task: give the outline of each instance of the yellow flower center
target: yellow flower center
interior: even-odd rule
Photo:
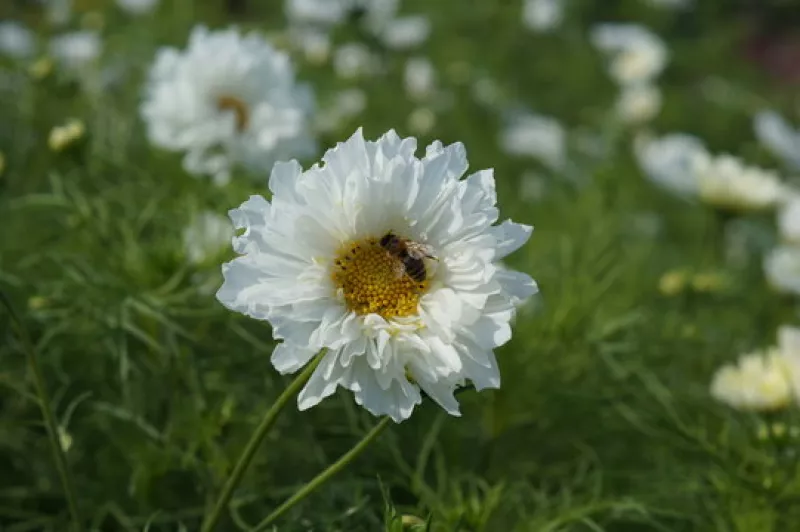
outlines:
[[[416,316],[420,297],[428,287],[428,280],[416,281],[402,266],[402,261],[380,245],[378,238],[369,238],[365,240],[346,244],[337,254],[331,276],[334,283],[342,292],[348,308],[360,315],[372,313],[378,314],[385,318]]]
[[[237,130],[240,132],[244,131],[247,127],[249,122],[249,115],[247,105],[241,99],[227,95],[223,95],[217,98],[217,108],[221,111],[233,111],[235,117]]]

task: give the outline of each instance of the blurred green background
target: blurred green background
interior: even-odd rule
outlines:
[[[195,24],[258,30],[294,57],[298,79],[313,85],[320,113],[335,106],[338,92],[357,87],[366,97],[364,111],[339,121],[318,135],[321,151],[346,138],[360,125],[371,139],[393,128],[425,145],[434,140],[465,143],[472,169],[495,168],[502,217],[536,226],[532,239],[508,264],[535,277],[542,291],[518,313],[513,340],[497,352],[503,381],[501,390],[460,394],[463,417],[451,418],[430,403],[390,430],[358,461],[280,522],[277,530],[412,530],[413,515],[437,531],[682,531],[785,532],[800,529],[799,437],[791,431],[779,442],[758,436],[763,418],[734,412],[711,401],[707,386],[715,368],[741,353],[772,343],[776,326],[798,319],[795,302],[768,289],[759,255],[774,242],[772,215],[749,216],[734,222],[747,238],[744,258],[732,265],[723,235],[726,221],[705,207],[671,197],[645,180],[631,152],[632,138],[645,127],[656,132],[685,131],[703,138],[711,149],[730,152],[771,169],[781,164],[754,140],[752,113],[769,106],[797,118],[800,70],[800,2],[698,1],[676,10],[643,0],[566,1],[563,22],[552,31],[536,32],[523,25],[521,1],[406,0],[400,11],[428,16],[432,35],[414,50],[390,50],[368,39],[354,17],[331,30],[332,46],[363,41],[381,57],[382,72],[356,80],[338,77],[330,59],[310,61],[290,44],[283,2],[162,0],[151,13],[132,15],[108,0],[76,0],[61,29],[48,20],[48,6],[31,1],[3,0],[0,19],[20,21],[36,33],[38,53],[22,61],[0,56],[0,287],[14,303],[38,350],[87,530],[196,530],[259,418],[287,383],[268,363],[273,344],[268,325],[225,310],[214,297],[228,249],[199,262],[188,261],[182,233],[197,213],[209,210],[222,215],[252,194],[266,193],[266,177],[239,170],[226,188],[185,174],[179,156],[149,146],[138,113],[146,72],[159,46],[183,47]],[[69,516],[19,339],[5,310],[0,315],[0,531],[67,531]],[[354,404],[351,394],[340,392],[307,413],[288,408],[256,457],[220,530],[245,530],[357,441],[377,420]],[[612,113],[617,90],[588,34],[601,21],[643,24],[665,41],[670,60],[659,81],[664,109],[648,125],[623,125]],[[561,169],[503,152],[498,139],[510,109],[526,108],[557,119],[567,131],[568,164]],[[100,89],[55,65],[34,67],[55,33],[89,27],[103,36],[99,67],[110,76]],[[429,58],[437,72],[437,96],[422,104],[408,97],[402,86],[406,60],[417,55]],[[726,282],[669,296],[658,291],[661,276],[674,268],[717,276]],[[50,131],[74,116],[85,124],[85,134],[65,150],[48,148]],[[800,417],[791,411],[767,420],[793,425]],[[420,106],[426,110],[427,128],[408,119]]]

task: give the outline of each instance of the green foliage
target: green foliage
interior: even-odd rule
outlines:
[[[631,157],[632,131],[613,125],[610,112],[616,92],[586,34],[592,22],[638,20],[666,38],[673,54],[662,80],[666,106],[653,128],[698,133],[715,149],[747,154],[769,166],[779,164],[754,143],[750,115],[764,104],[794,105],[786,89],[745,59],[740,50],[747,31],[745,13],[700,0],[693,14],[659,10],[642,1],[570,2],[564,27],[551,35],[524,30],[518,1],[408,1],[408,11],[430,15],[434,31],[422,51],[436,66],[450,102],[436,108],[437,125],[419,141],[465,142],[472,169],[495,167],[502,215],[537,227],[529,245],[510,258],[509,265],[532,274],[542,291],[517,317],[513,340],[497,352],[503,380],[501,390],[461,394],[463,418],[448,417],[430,404],[388,433],[352,466],[291,513],[275,530],[500,531],[528,532],[665,531],[784,532],[800,523],[799,439],[793,431],[759,437],[760,420],[713,405],[706,388],[714,369],[742,352],[773,343],[776,326],[796,320],[795,305],[767,289],[755,250],[736,266],[726,260],[721,221],[702,206],[675,200],[645,181]],[[237,175],[229,188],[217,188],[183,173],[178,156],[149,148],[136,112],[144,73],[158,45],[182,45],[195,22],[218,27],[231,23],[278,33],[285,24],[278,3],[249,1],[243,14],[227,14],[224,2],[162,1],[158,13],[134,20],[104,2],[76,2],[78,9],[100,9],[105,15],[105,61],[126,65],[125,76],[105,92],[93,92],[56,74],[41,80],[30,78],[25,65],[2,64],[0,149],[6,160],[0,180],[0,288],[14,300],[35,343],[88,530],[196,530],[257,422],[287,383],[268,363],[274,343],[267,325],[224,310],[214,297],[225,255],[201,265],[187,262],[180,233],[199,210],[224,213],[252,194],[265,193],[266,176]],[[65,530],[69,515],[20,343],[6,314],[0,314],[0,530]],[[287,411],[268,437],[233,500],[233,513],[219,530],[248,529],[358,440],[376,421],[341,392],[308,412]],[[604,150],[598,156],[572,143],[569,168],[563,173],[501,153],[497,141],[502,107],[521,104],[560,119],[574,133],[595,132]],[[386,55],[386,74],[359,83],[369,98],[365,113],[320,138],[324,147],[343,139],[361,124],[369,138],[393,128],[408,135],[407,118],[414,106],[402,93],[402,69],[408,52]],[[730,280],[723,291],[662,296],[657,280],[671,268],[721,272]],[[74,115],[87,124],[86,141],[60,154],[47,149],[48,131]],[[336,78],[330,65],[304,64],[299,57],[299,78],[312,82],[322,105],[348,83]],[[44,36],[50,31],[35,8],[11,1],[0,13],[25,20]],[[473,98],[473,82],[486,77],[498,83],[500,101],[489,107]],[[525,170],[536,170],[544,194],[534,199],[521,194]],[[771,219],[754,217],[740,222],[753,233],[771,235]],[[344,26],[336,35],[337,43],[358,37],[355,28]],[[797,428],[798,415],[767,421]],[[714,96],[718,87],[734,87],[727,100]],[[646,228],[648,218],[658,221],[655,234]]]

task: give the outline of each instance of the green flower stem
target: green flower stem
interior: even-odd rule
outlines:
[[[56,420],[51,408],[50,399],[46,389],[44,379],[32,341],[26,329],[7,296],[0,290],[0,301],[7,309],[21,341],[26,355],[29,367],[34,379],[34,384],[39,403],[61,483],[66,496],[69,509],[72,519],[72,527],[77,532],[83,529],[78,508],[76,493],[71,472],[68,466],[65,454],[60,442]]]
[[[251,532],[258,532],[262,531],[289,510],[322,485],[337,473],[343,469],[366,449],[386,428],[390,424],[391,418],[387,416],[382,419],[370,432],[363,437],[361,441],[357,444],[337,461],[313,479],[304,485],[301,489],[288,499],[279,507],[260,522]]]
[[[323,357],[326,350],[322,350],[291,383],[282,393],[267,412],[245,447],[213,508],[212,512],[205,521],[202,528],[202,532],[211,532],[217,524],[225,510],[259,446],[281,412],[292,397],[296,395],[305,384]]]

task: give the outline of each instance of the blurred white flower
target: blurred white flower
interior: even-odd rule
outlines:
[[[593,28],[591,36],[593,44],[599,49],[612,57],[609,73],[618,84],[623,85],[648,83],[653,81],[665,68],[668,57],[668,51],[664,43],[660,38],[645,27],[633,24],[609,24],[599,24]]]
[[[151,12],[158,4],[160,0],[116,0],[117,5],[123,10],[135,15],[142,15]]]
[[[330,37],[326,32],[311,28],[292,28],[290,31],[290,38],[294,47],[301,50],[307,61],[316,64],[321,64],[327,61],[331,52],[331,42]]]
[[[352,0],[286,0],[285,5],[285,11],[290,23],[303,25],[310,24],[327,25],[332,26],[338,24],[344,20],[353,3]]]
[[[379,35],[384,44],[391,49],[398,50],[404,50],[416,47],[423,43],[429,37],[431,30],[431,24],[427,17],[420,15],[406,16],[397,18],[389,22],[382,30]]]
[[[276,50],[260,36],[254,33],[242,35],[235,29],[211,31],[201,26],[192,31],[187,49],[161,48],[151,69],[141,113],[146,123],[150,142],[168,150],[185,152],[184,166],[189,173],[213,175],[217,183],[225,183],[229,178],[233,165],[239,163],[255,171],[265,171],[278,159],[290,157],[305,157],[315,152],[315,143],[310,133],[310,115],[313,109],[312,93],[308,87],[296,83],[293,68],[287,55]]]
[[[436,115],[432,110],[426,107],[417,107],[408,115],[408,127],[411,132],[418,135],[426,135],[432,130],[436,123]]]
[[[659,138],[654,138],[647,135],[638,135],[635,140],[634,151],[640,166],[647,176],[657,184],[662,187],[680,195],[696,195],[697,187],[692,168],[694,159],[706,153],[703,143],[694,136],[683,134],[670,134]]]
[[[491,108],[496,107],[502,100],[502,90],[498,82],[488,76],[482,76],[473,82],[471,89],[471,93],[476,102]]]
[[[349,88],[338,92],[334,95],[330,103],[318,113],[317,118],[316,127],[321,131],[328,132],[333,131],[340,127],[347,120],[362,113],[366,107],[367,103],[367,97],[363,90],[356,88]]]
[[[15,21],[4,21],[0,23],[0,54],[6,55],[15,59],[26,59],[31,57],[35,51],[35,38],[33,32],[23,25]]]
[[[649,84],[637,84],[626,86],[621,89],[615,108],[617,116],[624,122],[634,124],[641,124],[652,120],[661,111],[662,99],[661,92],[656,86]]]
[[[525,27],[538,32],[547,32],[558,28],[562,23],[564,16],[564,7],[565,0],[524,0],[522,18]]]
[[[500,146],[507,153],[512,155],[533,157],[554,169],[562,168],[566,159],[566,132],[560,122],[553,118],[530,113],[514,113],[500,133]]]
[[[717,400],[737,409],[759,411],[775,411],[786,407],[794,400],[793,381],[793,374],[798,368],[776,348],[762,353],[755,353],[742,356],[736,365],[725,365],[716,372],[711,382],[711,394]]]
[[[235,233],[232,225],[228,219],[212,211],[204,211],[195,215],[190,224],[185,227],[183,233],[183,247],[186,258],[192,264],[201,264],[218,256],[231,241]]]
[[[378,58],[374,55],[366,45],[359,43],[349,43],[338,47],[334,53],[333,63],[334,70],[339,77],[345,79],[352,79],[372,75],[378,70],[379,66]]]
[[[52,38],[49,45],[50,54],[55,58],[56,62],[68,69],[79,71],[94,64],[102,52],[103,44],[98,32],[87,30],[62,34]]]
[[[397,16],[401,0],[368,0],[355,3],[364,10],[363,23],[364,27],[385,45],[389,48],[397,50],[403,50],[415,47],[423,43],[429,37],[431,30],[430,20],[424,15],[413,15]]]
[[[404,76],[404,82],[406,93],[413,99],[421,100],[431,96],[435,89],[436,77],[436,72],[432,63],[426,58],[418,57],[408,59],[405,65]]]
[[[388,415],[398,422],[408,418],[425,393],[452,415],[459,415],[459,406],[452,392],[470,380],[477,390],[499,387],[500,377],[493,350],[511,339],[510,323],[516,304],[537,292],[535,283],[527,274],[498,268],[497,263],[527,242],[533,228],[506,221],[499,225],[493,171],[482,170],[462,180],[468,166],[463,144],[431,143],[422,159],[415,157],[416,139],[399,137],[392,130],[374,142],[364,140],[360,128],[351,138],[325,153],[322,163],[304,171],[296,161],[275,164],[269,183],[271,202],[255,195],[230,213],[235,226],[246,231],[232,241],[236,252],[242,255],[222,267],[225,280],[216,297],[228,308],[271,323],[274,337],[283,340],[273,353],[271,362],[280,373],[295,373],[323,349],[321,362],[297,399],[301,411],[314,406],[341,387],[352,390],[356,402],[375,415]],[[381,241],[390,233],[426,245],[437,260],[400,258]]]
[[[763,145],[775,155],[783,160],[785,164],[795,170],[800,170],[800,130],[796,129],[780,115],[773,111],[761,111],[754,117],[754,127],[757,138]]]
[[[658,138],[638,136],[634,148],[640,166],[648,177],[662,187],[682,196],[694,197],[719,208],[740,211],[765,209],[775,206],[786,190],[776,173],[758,168],[745,165],[740,159],[728,154],[716,156],[709,154],[701,141],[689,135],[673,134]]]
[[[700,199],[714,206],[735,211],[760,210],[775,206],[781,198],[785,190],[778,175],[774,172],[746,165],[738,158],[728,154],[715,156],[709,155],[695,157],[692,168],[698,187],[698,195]]]
[[[777,215],[777,225],[780,238],[784,242],[800,246],[800,195],[794,194],[789,194],[782,203]]]
[[[779,292],[800,295],[800,248],[789,245],[782,245],[773,249],[765,256],[763,265],[766,278],[769,284]]]

